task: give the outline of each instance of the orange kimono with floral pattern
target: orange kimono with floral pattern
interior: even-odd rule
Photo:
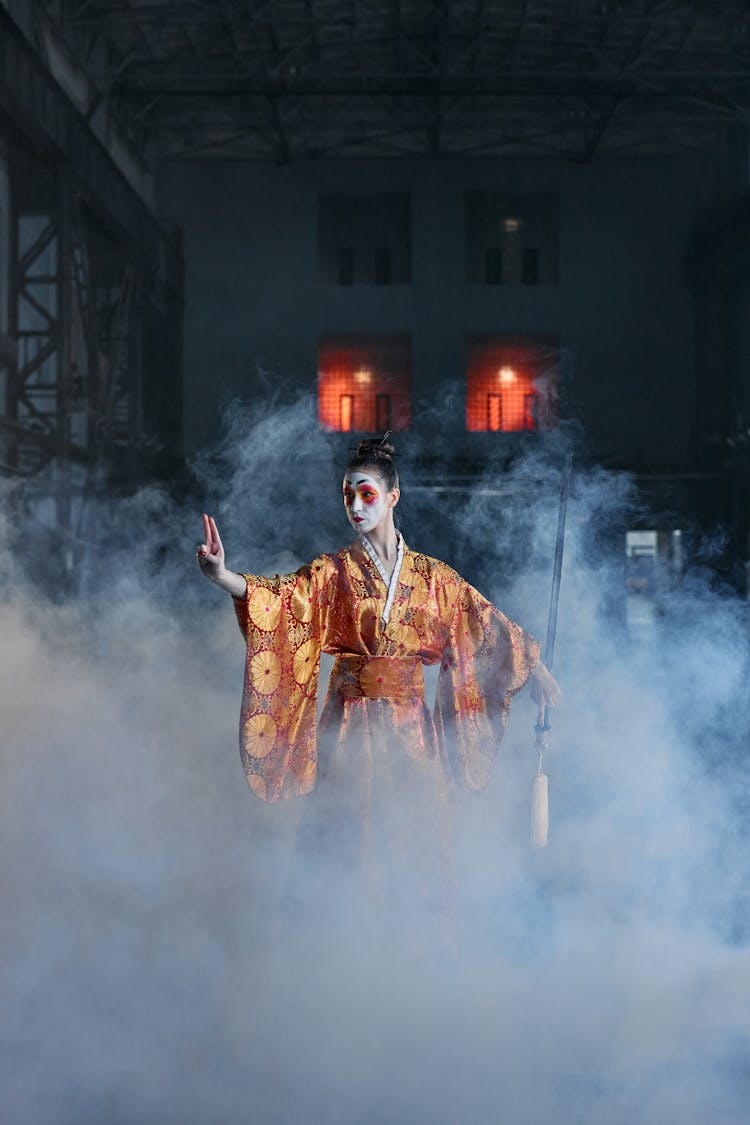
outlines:
[[[387,624],[382,619],[387,597],[386,584],[360,541],[337,553],[322,555],[295,573],[271,578],[247,575],[247,596],[234,602],[247,650],[240,730],[241,756],[251,791],[268,802],[317,791],[300,819],[296,850],[299,859],[316,858],[305,873],[298,866],[293,881],[308,888],[315,882],[326,890],[344,873],[357,873],[357,888],[381,884],[391,905],[393,884],[403,887],[405,869],[420,891],[406,895],[410,903],[444,885],[450,861],[445,821],[447,791],[453,783],[478,791],[487,783],[502,739],[513,694],[525,684],[539,657],[539,645],[444,563],[404,547],[403,560]],[[336,656],[321,719],[317,721],[317,690],[321,652]],[[422,664],[440,664],[435,708],[431,714],[424,701]]]
[[[270,578],[247,575],[247,596],[234,604],[247,647],[240,739],[242,760],[251,790],[266,802],[306,794],[315,788],[318,769],[317,690],[321,651],[336,657],[320,727],[344,739],[356,716],[389,728],[412,760],[439,758],[446,778],[478,791],[489,778],[507,720],[512,695],[525,684],[539,658],[539,644],[492,605],[446,564],[406,548],[388,624],[381,622],[387,592],[383,581],[361,544],[357,542],[335,554],[324,554],[292,574]],[[422,664],[440,664],[434,730],[425,722]]]

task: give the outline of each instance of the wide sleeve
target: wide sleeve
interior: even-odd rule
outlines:
[[[444,760],[448,762],[453,780],[472,790],[482,790],[489,780],[506,726],[512,697],[525,684],[539,660],[540,645],[467,583],[457,576],[445,585],[443,609],[448,625],[445,652],[439,676],[436,703],[436,724],[442,744]]]
[[[250,788],[261,799],[271,802],[308,793],[314,788],[316,775],[316,728],[317,688],[320,660],[319,593],[320,565],[311,564],[292,574],[270,578],[245,574],[247,589],[245,597],[234,601],[236,614],[247,647],[240,726],[240,754]]]

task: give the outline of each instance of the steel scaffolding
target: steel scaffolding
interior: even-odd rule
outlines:
[[[45,528],[63,550],[62,558],[71,571],[91,534],[91,503],[107,489],[133,486],[154,474],[168,472],[180,457],[182,264],[179,241],[164,231],[28,43],[0,7],[0,137],[10,184],[8,267],[8,330],[0,358],[6,369],[5,414],[0,420],[0,472],[24,483],[14,494],[29,516]]]

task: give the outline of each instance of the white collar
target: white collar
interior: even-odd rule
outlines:
[[[403,561],[404,549],[403,537],[396,530],[397,542],[397,556],[395,565],[390,579],[380,558],[375,549],[363,533],[358,533],[361,542],[378,571],[387,589],[387,597],[382,616],[383,626],[387,625],[396,591]]]

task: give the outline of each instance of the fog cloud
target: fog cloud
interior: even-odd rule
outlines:
[[[26,582],[13,535],[5,536],[0,627],[3,651],[2,926],[4,1118],[15,1125],[222,1123],[526,1123],[649,1125],[745,1122],[750,1096],[748,1057],[748,623],[744,606],[690,573],[665,589],[650,629],[629,633],[625,618],[624,532],[638,503],[628,479],[596,469],[578,470],[570,503],[555,667],[566,697],[554,718],[547,767],[551,790],[551,844],[541,852],[528,843],[535,707],[519,696],[489,790],[453,807],[461,904],[461,955],[456,965],[416,964],[331,937],[328,949],[307,944],[278,911],[300,803],[265,806],[248,793],[236,751],[244,651],[228,598],[200,578],[194,559],[201,511],[153,489],[98,513],[103,532],[82,566],[80,595],[53,597]],[[290,569],[349,540],[340,504],[341,440],[318,431],[308,399],[256,413],[235,410],[222,446],[196,464],[205,507],[216,515],[232,567],[263,572]],[[438,553],[535,634],[544,637],[564,440],[543,441],[506,471],[491,467],[470,494],[421,491],[408,435],[402,435],[402,525],[408,544]]]

